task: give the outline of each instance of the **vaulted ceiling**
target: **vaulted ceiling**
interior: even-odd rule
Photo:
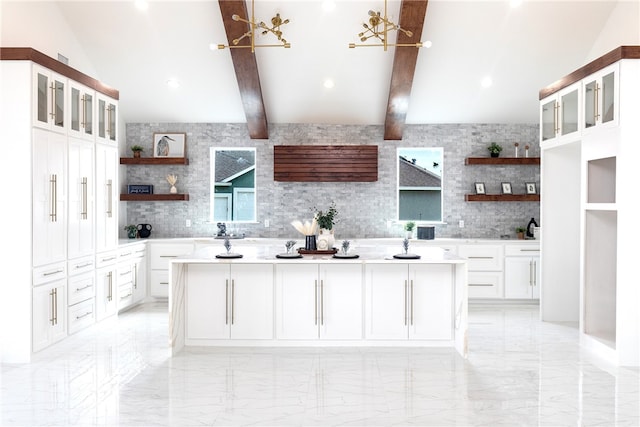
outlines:
[[[393,67],[398,49],[373,47],[349,49],[347,44],[356,42],[370,9],[378,11],[384,8],[383,0],[334,0],[334,9],[328,10],[322,0],[255,0],[255,19],[267,22],[277,13],[291,22],[281,27],[292,48],[259,48],[252,54],[259,78],[254,84],[259,87],[264,107],[262,123],[298,123],[380,125],[386,123],[536,123],[538,119],[538,90],[593,59],[593,49],[616,8],[628,1],[552,1],[524,0],[520,6],[512,8],[509,1],[477,1],[429,0],[420,40],[433,42],[432,48],[418,48],[410,98],[390,103],[394,90],[403,91],[402,84],[410,80],[410,67]],[[231,50],[217,50],[215,45],[228,42],[219,1],[151,1],[146,11],[138,11],[131,1],[101,1],[83,0],[54,2],[98,73],[97,78],[120,90],[120,111],[126,122],[204,122],[245,123],[260,100],[243,100],[236,73],[248,72],[245,64],[237,70]],[[397,22],[401,18],[401,0],[388,0],[389,19]],[[181,86],[174,89],[167,87],[166,80],[175,78]],[[480,84],[485,77],[490,77],[494,84],[486,89]],[[638,15],[627,18],[638,28]],[[335,83],[331,89],[323,85],[328,78]],[[12,2],[2,0],[3,13],[11,8],[4,6]],[[244,2],[240,0],[224,0],[220,3]],[[38,2],[29,2],[30,7],[38,8]]]

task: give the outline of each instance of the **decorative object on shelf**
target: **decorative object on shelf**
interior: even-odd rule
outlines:
[[[321,228],[318,236],[317,237],[317,248],[323,250],[327,249],[331,249],[335,243],[335,239],[333,234],[333,230],[329,230]]]
[[[530,182],[526,182],[528,183],[525,183],[526,190],[526,194],[537,194],[537,190],[536,183]]]
[[[263,21],[256,22],[255,15],[254,0],[251,0],[251,16],[250,20],[245,19],[236,14],[232,15],[232,20],[247,23],[250,29],[237,38],[232,40],[232,45],[218,44],[218,49],[233,48],[250,48],[252,53],[254,53],[256,47],[279,47],[290,48],[291,46],[289,42],[282,37],[283,34],[280,28],[281,26],[290,23],[289,19],[283,20],[278,12],[271,20],[272,27],[268,27]],[[266,35],[270,33],[276,36],[277,38],[282,44],[270,44],[262,45],[256,44],[256,31],[261,30],[261,34]],[[240,41],[249,36],[250,41],[250,45],[238,45]]]
[[[123,228],[127,231],[127,234],[128,238],[133,239],[137,237],[138,237],[138,229],[136,225],[128,225]]]
[[[526,229],[523,227],[516,227],[516,231],[517,237],[518,239],[522,240],[526,237],[524,236]]]
[[[226,251],[225,253],[218,254],[217,253],[216,258],[242,258],[243,256],[242,254],[234,253],[231,252],[232,244],[231,246],[230,240],[229,238],[225,238],[223,244],[224,247]]]
[[[513,157],[518,158],[518,150],[519,144],[517,141],[515,144],[514,142],[515,152],[515,156]]]
[[[133,153],[133,157],[136,158],[140,158],[141,156],[141,152],[144,151],[143,147],[139,145],[134,145],[130,147]]]
[[[136,184],[132,185],[127,185],[127,194],[153,194],[153,185],[147,185]]]
[[[388,33],[392,31],[400,31],[408,37],[413,37],[413,32],[404,29],[399,25],[389,20],[387,14],[387,1],[385,0],[384,5],[384,15],[381,15],[381,12],[368,11],[369,18],[367,23],[362,24],[365,30],[357,35],[363,43],[372,38],[379,40],[381,44],[361,44],[349,43],[349,48],[377,46],[383,46],[385,51],[390,47],[413,47],[420,48],[423,44],[419,41],[415,43],[395,44],[388,43]]]
[[[407,221],[404,226],[404,230],[406,231],[406,239],[411,239],[413,236],[413,231],[415,227],[415,222],[411,221]]]
[[[305,236],[305,250],[316,250],[316,240],[317,222],[315,216],[312,222],[307,221],[303,224],[301,221],[297,220],[294,221],[290,224],[297,230]]]
[[[502,194],[512,194],[512,190],[511,183],[507,182],[502,182],[501,186],[502,192]]]
[[[486,194],[485,185],[483,182],[476,182],[475,185],[475,190],[476,194]]]
[[[335,217],[339,214],[335,206],[335,202],[332,201],[327,211],[319,210],[315,207],[311,208],[314,212],[314,218],[316,221],[320,231],[317,241],[317,245],[319,249],[331,249],[335,243],[335,239],[333,233],[333,227],[335,223]]]
[[[502,147],[498,144],[494,142],[493,142],[486,148],[489,150],[491,158],[492,157],[499,157],[500,152],[502,151]]]
[[[173,174],[169,174],[166,178],[170,185],[171,185],[170,194],[177,194],[177,190],[175,186],[175,184],[177,181],[177,176]]]
[[[403,241],[403,248],[404,254],[408,254],[409,244],[409,239],[407,238],[406,237]]]
[[[532,238],[534,237],[534,228],[538,227],[538,225],[534,218],[532,217],[527,226],[526,235],[527,237]]]
[[[165,158],[169,157],[174,158],[184,158],[186,153],[186,133],[153,133],[153,157]]]
[[[286,252],[287,254],[291,254],[296,243],[296,241],[292,240],[288,240],[285,244]]]
[[[530,149],[529,145],[525,145],[525,157],[528,158],[529,156],[529,147]]]
[[[342,253],[343,255],[347,255],[349,251],[350,243],[350,241],[348,240],[343,240],[341,245]]]
[[[227,254],[229,254],[231,250],[232,244],[231,246],[230,240],[229,238],[225,238],[223,244],[224,248],[225,247]]]
[[[400,259],[419,259],[420,255],[409,253],[409,239],[405,238],[402,243],[403,251],[403,253],[399,254],[393,255],[393,258]]]
[[[138,224],[137,227],[139,237],[143,238],[147,238],[149,237],[151,233],[152,227],[150,224]]]

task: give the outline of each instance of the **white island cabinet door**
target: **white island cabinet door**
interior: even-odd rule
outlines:
[[[319,319],[317,289],[319,285],[318,276],[318,266],[314,264],[279,264],[275,265],[276,273],[276,339],[317,339],[319,332],[318,323]]]
[[[320,283],[319,293],[320,307],[320,339],[347,340],[359,340],[363,338],[362,321],[362,298],[363,294],[362,269],[361,264],[344,264],[340,265],[321,265],[319,269]]]
[[[453,340],[453,288],[454,284],[452,279],[453,275],[452,266],[447,264],[420,265],[416,264],[409,267],[409,338],[423,340]]]
[[[231,265],[231,292],[230,296],[231,316],[231,339],[273,339],[273,264],[244,264],[242,265]]]
[[[539,257],[507,257],[505,263],[505,299],[539,299],[539,288],[540,266]]]
[[[365,305],[365,338],[370,339],[379,339],[383,340],[396,339],[408,339],[408,264],[397,264],[366,264],[365,269],[366,298]]]
[[[229,278],[229,264],[190,264],[188,268],[188,276],[186,288],[186,337],[191,340],[206,339],[230,339],[231,318],[230,307],[228,302],[231,289],[231,282]]]

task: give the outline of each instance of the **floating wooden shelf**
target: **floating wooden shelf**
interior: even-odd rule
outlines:
[[[540,165],[540,157],[473,157],[469,157],[465,159],[465,165]]]
[[[189,201],[189,194],[120,194],[120,201]]]
[[[165,158],[143,157],[138,158],[124,157],[120,157],[120,164],[143,165],[189,165],[189,159],[184,157]]]
[[[465,201],[470,202],[540,202],[540,195],[536,194],[470,194],[466,194],[465,197]]]

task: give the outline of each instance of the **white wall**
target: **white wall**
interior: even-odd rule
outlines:
[[[587,58],[585,58],[585,64],[622,45],[640,45],[640,2],[636,0],[619,0],[617,6],[612,12],[608,20],[599,35]]]

